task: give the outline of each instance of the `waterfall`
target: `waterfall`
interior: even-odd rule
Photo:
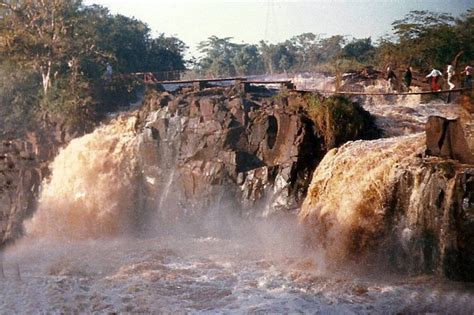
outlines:
[[[174,179],[175,169],[174,167],[169,173],[167,177],[168,177],[165,184],[164,189],[159,199],[158,208],[158,209],[162,209],[168,199],[169,193]]]
[[[417,135],[368,141],[357,141],[347,143],[338,149],[334,149],[327,154],[315,171],[308,193],[301,210],[300,215],[301,220],[312,227],[316,241],[324,246],[329,259],[342,260],[352,253],[362,251],[376,241],[382,231],[385,217],[386,203],[391,192],[391,175],[399,163],[421,153],[423,149],[424,135]]]
[[[25,223],[26,235],[36,238],[43,237],[76,239],[101,237],[116,235],[130,227],[134,218],[137,183],[138,176],[136,159],[137,141],[134,129],[137,117],[120,117],[108,124],[98,128],[92,133],[71,141],[69,145],[62,149],[51,165],[51,176],[44,181],[37,211],[31,219]]]

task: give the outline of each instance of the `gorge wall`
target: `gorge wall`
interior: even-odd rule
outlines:
[[[217,207],[222,211],[226,208],[244,215],[267,215],[281,210],[286,211],[297,209],[305,196],[312,172],[325,152],[324,145],[313,122],[297,106],[304,99],[297,95],[283,97],[277,96],[229,94],[232,90],[219,88],[176,96],[166,93],[149,97],[140,113],[140,123],[139,149],[144,181],[143,207],[153,216],[161,208],[167,211],[159,211],[162,220],[179,220],[183,217],[201,216]]]
[[[29,131],[22,137],[17,137],[11,136],[0,141],[0,248],[5,244],[9,243],[23,234],[23,220],[31,216],[36,209],[42,180],[50,174],[48,166],[57,154],[60,147],[69,141],[73,137],[65,130],[64,126],[56,124],[48,124],[47,128],[39,128]]]
[[[196,91],[174,93],[149,91],[139,111],[118,115],[92,133],[72,141],[59,154],[50,166],[51,177],[42,183],[42,193],[37,207],[39,184],[48,173],[47,164],[55,154],[45,148],[56,138],[37,140],[38,146],[11,142],[4,142],[2,199],[9,202],[2,203],[2,244],[23,233],[23,222],[37,210],[24,226],[29,237],[49,236],[70,239],[94,238],[132,233],[157,235],[184,223],[199,224],[230,213],[241,218],[265,217],[276,214],[298,214],[301,222],[309,227],[308,242],[313,247],[322,248],[327,260],[337,265],[349,261],[364,262],[369,265],[390,266],[396,271],[415,274],[434,273],[457,279],[470,280],[473,274],[474,172],[471,165],[426,155],[426,140],[423,134],[364,141],[349,142],[328,152],[318,127],[305,110],[306,98],[298,93],[271,93],[267,90],[246,94],[232,88],[217,87]],[[215,224],[226,225],[225,220],[215,220]]]

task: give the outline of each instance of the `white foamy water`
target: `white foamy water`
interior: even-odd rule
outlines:
[[[60,313],[185,313],[299,313],[359,314],[364,313],[435,313],[468,314],[474,312],[474,292],[472,286],[451,283],[429,277],[403,278],[360,277],[354,274],[328,274],[319,269],[317,256],[295,256],[294,252],[271,254],[263,254],[258,246],[252,248],[247,242],[211,237],[171,239],[123,239],[95,241],[79,241],[68,243],[42,242],[19,246],[5,255],[5,278],[0,279],[0,309],[3,314]]]
[[[375,116],[378,127],[382,129],[386,137],[406,135],[424,131],[424,128],[429,116],[441,116],[450,119],[456,119],[459,115],[460,107],[455,100],[453,95],[453,102],[447,103],[445,99],[447,95],[443,95],[430,99],[429,98],[433,96],[409,95],[394,96],[390,95],[386,96],[370,95],[361,100],[363,107],[373,115]],[[387,92],[387,87],[383,84],[371,86],[365,87],[365,92],[370,93],[374,93]],[[413,88],[413,92],[419,91],[419,88]]]

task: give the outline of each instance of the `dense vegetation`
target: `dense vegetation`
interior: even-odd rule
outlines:
[[[111,15],[107,9],[100,6],[84,6],[80,0],[11,0],[0,2],[0,110],[5,122],[0,128],[6,130],[21,128],[20,117],[24,127],[40,115],[52,115],[71,126],[76,127],[88,122],[112,102],[116,102],[125,97],[131,81],[114,77],[113,82],[104,76],[108,62],[115,73],[131,73],[145,71],[185,70],[184,52],[187,47],[179,39],[162,35],[152,39],[148,26],[140,21],[120,15]]]

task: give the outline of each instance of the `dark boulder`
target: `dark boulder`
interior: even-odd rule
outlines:
[[[474,164],[474,155],[472,149],[469,145],[468,140],[465,134],[464,127],[460,119],[449,120],[443,117],[435,116],[430,116],[426,125],[426,136],[427,154],[430,155],[453,159],[460,161],[461,163]]]

